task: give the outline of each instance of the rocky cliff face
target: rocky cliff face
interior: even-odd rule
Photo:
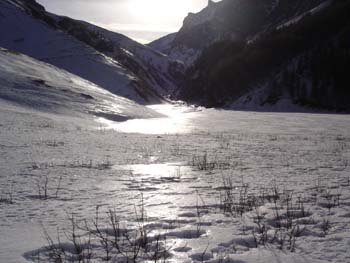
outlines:
[[[219,2],[214,2],[210,1],[207,7],[197,14],[190,13],[184,20],[183,26],[170,43],[167,43],[167,48],[163,48],[158,42],[151,43],[152,46],[167,54],[171,57],[184,60],[187,64],[191,65],[205,48],[216,42],[224,40],[247,40],[254,39],[260,34],[269,30],[272,30],[282,24],[304,14],[324,1],[325,0],[297,0],[293,1],[285,0],[223,0]]]
[[[210,21],[214,19],[217,14],[218,9],[219,5],[213,1],[209,0],[208,5],[208,6],[198,13],[189,13],[187,17],[184,19],[183,26],[182,30],[189,30],[194,27],[205,23]]]

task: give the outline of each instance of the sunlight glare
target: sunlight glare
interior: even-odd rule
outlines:
[[[142,119],[133,119],[122,122],[115,122],[108,120],[104,118],[97,118],[97,122],[103,125],[103,129],[110,129],[126,133],[158,134],[166,134],[187,133],[193,131],[193,126],[191,121],[196,115],[200,110],[196,108],[185,106],[179,105],[164,104],[160,105],[153,105],[148,107],[166,116],[160,118]]]
[[[184,18],[188,13],[191,9],[192,5],[192,1],[186,0],[146,0],[131,0],[128,4],[128,8],[131,15],[137,18],[146,22],[152,22],[156,23],[165,19],[170,19],[168,20],[175,19]]]

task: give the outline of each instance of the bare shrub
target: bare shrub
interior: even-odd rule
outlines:
[[[102,161],[95,161],[91,160],[85,161],[77,161],[69,163],[66,163],[62,165],[60,165],[67,168],[78,169],[87,169],[106,170],[111,169],[113,165],[109,159],[106,159]]]
[[[6,190],[2,190],[0,196],[0,203],[8,204],[12,204],[14,203],[13,196],[13,181],[10,185],[10,187],[6,187]]]
[[[220,161],[216,158],[212,159],[214,160],[209,159],[207,152],[206,152],[202,155],[196,155],[192,157],[192,161],[190,163],[191,166],[196,168],[201,171],[210,171],[216,169],[220,169],[222,170],[230,168],[230,163],[226,161]]]
[[[331,228],[331,223],[329,219],[324,218],[321,224],[321,228],[322,232],[324,235],[324,236],[328,235],[329,232]]]
[[[146,212],[144,208],[143,197],[140,206],[135,209],[135,219],[136,223],[135,227],[129,228],[123,228],[116,210],[109,209],[104,216],[101,216],[100,207],[96,207],[96,212],[95,217],[91,220],[81,220],[79,223],[72,214],[69,218],[71,228],[69,231],[65,231],[64,235],[68,243],[62,243],[59,233],[56,244],[51,237],[45,232],[48,244],[47,248],[47,252],[42,258],[47,258],[49,262],[77,262],[82,263],[89,262],[100,255],[104,254],[103,261],[124,262],[133,262],[133,263],[146,261],[163,262],[170,256],[169,249],[166,243],[166,235],[160,234],[151,236],[146,224]]]
[[[56,199],[59,197],[59,193],[61,189],[61,185],[63,177],[62,178],[62,174],[59,178],[56,187],[50,187],[51,183],[50,179],[48,174],[44,174],[46,175],[41,176],[38,178],[37,178],[35,183],[37,191],[37,195],[36,197],[40,199],[45,200],[53,198],[57,198]]]

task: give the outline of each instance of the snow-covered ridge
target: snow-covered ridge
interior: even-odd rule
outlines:
[[[285,21],[276,27],[278,30],[291,25],[297,23],[308,14],[314,14],[320,11],[329,6],[332,2],[332,0],[328,0],[322,3],[310,10],[294,17],[291,19],[287,21]]]
[[[86,44],[63,32],[51,27],[44,21],[36,18],[31,15],[28,10],[24,10],[18,7],[18,1],[0,2],[0,11],[2,15],[0,19],[0,46],[12,50],[22,53],[64,69],[92,82],[115,94],[142,102],[146,100],[137,93],[137,86],[138,78],[119,63],[112,59],[107,57]],[[147,97],[146,92],[143,97]]]
[[[125,36],[85,22],[80,22],[83,24],[90,30],[99,34],[112,43],[114,50],[105,54],[116,59],[140,77],[161,95],[166,96],[173,94],[178,89],[178,81],[180,80],[184,70],[183,63],[164,54],[149,46],[141,44]]]
[[[160,115],[153,111],[132,101],[115,95],[103,89],[92,83],[72,74],[48,64],[36,60],[27,56],[0,48],[0,101],[4,100],[28,108],[45,112],[71,116],[78,116],[82,117],[90,115],[100,116],[114,120],[121,120],[133,118],[140,118],[157,117]]]
[[[177,33],[172,33],[170,34],[165,36],[150,43],[147,45],[149,46],[153,49],[161,52],[165,54],[171,49],[171,45],[175,38]]]
[[[162,100],[160,95],[167,95],[177,89],[176,77],[181,76],[182,65],[169,59],[165,55],[153,50],[149,47],[140,44],[120,34],[114,33],[82,21],[77,21],[69,18],[47,13],[44,8],[34,1],[26,2],[22,0],[8,0],[0,3],[0,36],[0,46],[23,53],[54,65],[80,76],[118,95],[129,98],[141,103],[158,103]]]

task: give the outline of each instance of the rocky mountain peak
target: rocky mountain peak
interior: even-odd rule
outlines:
[[[184,20],[182,29],[184,30],[189,29],[204,23],[211,20],[216,16],[216,12],[218,8],[219,4],[211,0],[209,0],[208,3],[207,7],[198,13],[189,13],[187,17]]]

